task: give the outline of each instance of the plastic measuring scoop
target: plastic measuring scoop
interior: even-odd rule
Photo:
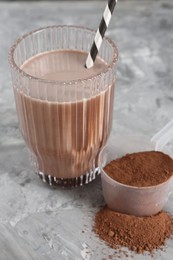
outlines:
[[[163,209],[168,200],[168,199],[172,192],[173,186],[173,177],[171,177],[166,181],[160,184],[154,186],[142,187],[131,186],[120,183],[114,180],[110,177],[106,173],[103,168],[107,164],[111,161],[128,153],[132,153],[136,152],[156,150],[161,151],[166,154],[173,158],[173,155],[171,151],[165,147],[167,143],[169,143],[172,138],[173,140],[173,120],[163,128],[151,138],[151,140],[144,139],[143,137],[137,137],[131,136],[123,137],[111,137],[109,142],[107,146],[101,151],[99,158],[99,164],[101,171],[101,176],[103,193],[106,203],[110,209],[126,214],[129,214],[139,216],[148,216],[156,214]]]

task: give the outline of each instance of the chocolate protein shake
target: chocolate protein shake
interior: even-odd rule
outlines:
[[[97,75],[107,68],[107,63],[97,56],[94,67],[88,70],[84,66],[86,59],[87,53],[79,51],[60,51],[50,51],[39,54],[25,61],[21,67],[24,72],[36,78],[50,80],[52,84],[50,85],[44,83],[37,85],[30,83],[28,95],[14,87],[15,96],[20,126],[23,136],[35,159],[39,173],[47,177],[50,176],[56,180],[61,179],[73,179],[77,177],[86,175],[92,169],[94,173],[97,166],[97,159],[100,149],[106,142],[111,129],[114,91],[114,81],[109,85],[105,85],[102,90],[95,91],[91,96],[91,84],[95,84],[95,89],[100,87],[93,80],[84,88],[79,84],[75,84],[73,80],[86,79],[92,76]],[[68,82],[72,82],[66,86],[64,82]],[[62,85],[64,86],[62,92]]]
[[[50,185],[61,186],[77,186],[89,183],[96,178],[99,173],[98,160],[98,155],[108,139],[111,130],[114,94],[116,63],[117,63],[118,53],[116,46],[109,38],[104,37],[93,67],[89,69],[85,68],[86,60],[95,36],[95,32],[89,29],[79,26],[59,25],[54,25],[32,31],[22,36],[11,48],[9,54],[9,60],[11,68],[14,93],[20,129],[30,153],[31,162],[36,173],[40,176],[42,180]]]

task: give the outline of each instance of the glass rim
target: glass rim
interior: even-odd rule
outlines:
[[[113,67],[117,62],[118,60],[118,49],[115,43],[108,37],[104,37],[103,40],[105,40],[110,44],[113,49],[113,56],[110,63],[107,67],[100,72],[92,76],[87,77],[82,79],[61,81],[55,80],[42,79],[38,77],[33,76],[23,71],[16,63],[14,59],[14,53],[19,43],[20,43],[26,38],[31,35],[35,33],[37,33],[50,28],[73,28],[85,30],[91,33],[96,33],[96,31],[92,29],[83,26],[69,25],[53,25],[51,26],[43,27],[36,29],[33,30],[23,35],[16,40],[9,50],[8,57],[9,63],[12,69],[13,69],[18,73],[24,77],[28,78],[29,80],[33,80],[44,83],[51,84],[74,84],[95,80],[107,74]]]

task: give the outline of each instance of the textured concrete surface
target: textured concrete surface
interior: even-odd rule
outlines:
[[[7,57],[8,49],[15,39],[34,28],[55,24],[78,24],[97,29],[98,24],[104,8],[104,2],[50,2],[14,3],[0,2],[0,9],[0,260],[22,260],[77,259],[107,259],[115,251],[110,249],[93,234],[92,229],[94,214],[104,202],[101,190],[100,178],[87,186],[72,190],[52,189],[43,184],[33,173],[29,163],[27,150],[19,131],[11,85],[11,81]],[[173,0],[153,1],[155,0],[141,1],[119,1],[107,34],[115,40],[119,49],[118,76],[114,112],[114,120],[112,133],[122,136],[132,135],[141,135],[148,139],[171,119],[173,108],[173,78],[172,74],[173,62]],[[153,259],[160,259],[169,260],[173,254],[173,241],[169,240],[165,252],[159,251]],[[133,255],[134,259],[150,259],[150,256],[139,256]],[[166,209],[173,212],[171,197]],[[113,259],[118,259],[115,253]],[[131,259],[131,255],[126,259]]]

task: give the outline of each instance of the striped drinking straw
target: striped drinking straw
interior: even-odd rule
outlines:
[[[87,58],[85,66],[87,69],[91,68],[94,64],[94,62],[98,53],[99,50],[105,33],[107,29],[111,19],[114,8],[118,0],[108,0],[108,2],[104,11],[101,22],[100,23],[99,27],[96,33],[92,46],[88,55]]]

